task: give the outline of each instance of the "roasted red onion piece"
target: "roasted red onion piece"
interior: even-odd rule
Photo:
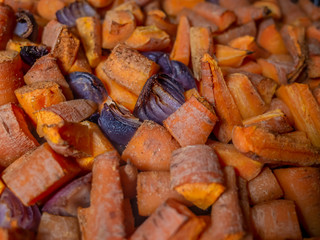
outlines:
[[[49,52],[45,46],[23,46],[21,49],[20,54],[22,61],[31,66],[36,62],[36,60],[43,56],[48,54]]]
[[[145,56],[156,63],[160,66],[160,72],[162,72],[172,77],[173,78],[183,86],[184,90],[188,90],[193,88],[197,88],[195,80],[191,71],[186,65],[181,62],[173,60],[172,61],[169,59],[169,55],[165,53],[154,51],[150,52],[146,52],[142,54]]]
[[[85,208],[90,206],[90,193],[91,189],[92,173],[90,173],[77,179],[73,181],[64,187],[60,190],[49,200],[47,202],[42,209],[43,212],[47,212],[51,214],[63,216],[70,216],[77,217],[77,210],[79,206]]]
[[[123,149],[133,136],[137,129],[141,124],[138,118],[134,117],[129,110],[122,106],[117,104],[110,98],[109,98],[104,105],[103,109],[101,111],[100,116],[98,120],[98,123],[103,132],[120,152],[123,150]]]
[[[74,27],[76,24],[76,19],[81,17],[90,16],[98,16],[96,10],[85,1],[75,1],[69,5],[57,11],[56,14],[57,20],[61,23],[66,25],[70,27]]]
[[[68,82],[71,89],[73,93],[75,98],[89,99],[99,104],[103,102],[107,97],[108,95],[106,90],[101,80],[94,75],[86,72],[73,72],[69,74],[68,78]]]
[[[185,102],[184,95],[184,91],[180,83],[179,83],[167,74],[156,74],[149,78],[144,86],[144,87],[139,96],[133,112],[135,116],[142,120],[146,120],[148,119],[156,122],[160,124],[170,115],[174,112]]]
[[[16,26],[14,30],[14,33],[18,36],[22,38],[28,39],[32,41],[36,41],[38,34],[38,26],[35,20],[33,15],[29,12],[24,10],[20,10],[20,11],[16,13]]]
[[[41,215],[39,210],[37,206],[35,205],[27,207],[23,205],[21,201],[7,188],[5,188],[0,197],[0,227],[5,228],[9,228],[13,227],[12,224],[16,224],[18,228],[21,228],[27,230],[36,231],[38,227],[40,221]]]

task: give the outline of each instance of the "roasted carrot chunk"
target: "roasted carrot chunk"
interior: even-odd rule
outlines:
[[[0,158],[0,167],[3,168],[8,166],[17,159],[24,154],[29,151],[37,147],[39,144],[28,129],[28,126],[23,110],[13,103],[8,103],[0,107],[0,120],[1,118],[0,127],[0,143],[1,147]]]
[[[256,1],[252,4],[256,7],[265,8],[265,7],[270,11],[269,16],[270,16],[276,19],[280,19],[281,17],[281,11],[280,7],[278,3],[278,0],[260,0]]]
[[[225,45],[217,44],[215,47],[215,54],[219,64],[221,66],[239,67],[242,63],[245,57],[246,57],[253,52],[245,50],[238,49],[230,47]]]
[[[85,72],[92,73],[92,70],[90,66],[86,56],[83,49],[80,47],[78,51],[77,56],[74,62],[69,70],[69,73],[76,72]]]
[[[134,135],[127,145],[125,149],[122,154],[122,159],[128,162],[130,162],[140,170],[156,170],[161,171],[169,170],[170,166],[170,161],[171,155],[173,151],[179,148],[179,145],[170,134],[164,127],[154,122],[147,120],[139,127]]]
[[[145,21],[145,25],[148,26],[154,25],[155,26],[164,31],[172,37],[176,35],[177,28],[177,24],[171,22],[169,18],[167,16],[165,12],[159,9],[154,9],[152,10],[145,10],[147,14],[146,20]]]
[[[190,202],[186,201],[182,195],[178,193],[174,190],[170,188],[170,175],[169,171],[148,171],[144,172],[140,172],[138,175],[137,184],[137,200],[139,215],[144,216],[148,216],[155,212],[158,207],[164,203],[167,199],[171,198],[183,203],[186,205],[190,205]]]
[[[1,24],[0,25],[0,50],[4,50],[6,47],[7,43],[11,37],[13,33],[15,24],[15,20],[14,13],[13,9],[8,5],[2,2],[1,1],[0,8],[1,15],[0,20]]]
[[[173,152],[172,156],[170,169],[171,187],[184,196],[185,198],[193,203],[201,209],[206,209],[215,202],[224,190],[225,188],[223,184],[223,175],[218,158],[212,149],[208,146],[199,144],[200,145],[194,145],[181,148]]]
[[[80,169],[73,162],[54,152],[47,143],[45,143],[33,151],[22,156],[4,170],[2,178],[6,184],[12,191],[22,202],[24,205],[29,206],[43,199],[64,184],[69,181],[77,175]]]
[[[193,9],[195,5],[201,2],[204,2],[204,0],[164,0],[163,3],[163,7],[165,11],[166,12],[170,15],[176,15],[184,8],[186,8]]]
[[[298,168],[288,168],[278,169],[274,170],[275,175],[281,186],[284,192],[285,199],[291,200],[295,202],[300,222],[309,235],[313,237],[320,237],[319,221],[320,223],[320,208],[319,204],[320,198],[320,192],[318,187],[320,182],[320,173],[319,168],[305,167],[300,167]]]
[[[217,117],[211,105],[203,99],[192,96],[189,100],[184,103],[177,111],[172,114],[166,119],[163,122],[164,125],[181,146],[183,147],[188,145],[203,144],[206,142],[214,127],[217,120]]]

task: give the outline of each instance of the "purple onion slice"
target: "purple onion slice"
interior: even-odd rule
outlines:
[[[75,1],[69,5],[57,11],[56,14],[57,20],[61,23],[66,25],[70,27],[74,27],[76,24],[76,19],[81,17],[90,16],[98,16],[96,10],[85,1]]]
[[[35,205],[27,207],[23,205],[21,201],[7,188],[5,188],[0,197],[0,227],[7,228],[11,228],[13,223],[17,224],[17,227],[27,230],[36,231],[40,222],[41,215],[38,207]]]
[[[134,117],[129,110],[122,106],[117,104],[110,98],[108,98],[101,111],[100,116],[98,120],[98,124],[103,132],[120,152],[124,149],[122,148],[127,145],[127,144],[133,136],[137,129],[141,124],[138,118]]]
[[[48,54],[49,52],[45,46],[23,46],[21,49],[20,54],[22,61],[31,66],[36,62],[36,60],[43,56]]]
[[[181,85],[181,84],[167,74],[156,74],[149,78],[144,86],[144,87],[139,96],[133,112],[135,116],[142,120],[151,120],[156,122],[160,124],[170,115],[178,109],[185,101],[184,94],[184,90]]]
[[[173,78],[182,85],[185,91],[193,88],[197,88],[195,80],[191,71],[186,65],[181,62],[169,59],[169,55],[165,53],[156,51],[150,51],[152,52],[147,52],[143,53],[144,56],[157,63],[160,67],[160,72],[162,72],[172,77]]]
[[[77,217],[77,210],[79,206],[85,208],[90,206],[90,193],[91,189],[92,173],[90,173],[77,179],[76,179],[64,187],[60,190],[49,200],[45,204],[42,209],[43,212],[47,212],[51,214],[63,216],[70,216]]]
[[[20,11],[16,13],[16,26],[14,30],[14,33],[18,36],[22,38],[28,39],[34,42],[36,41],[38,34],[38,26],[35,20],[33,15],[29,11],[21,10]]]
[[[71,89],[73,93],[75,98],[82,99],[88,99],[100,104],[107,98],[108,94],[101,80],[94,75],[86,72],[73,72],[68,75],[68,82]]]

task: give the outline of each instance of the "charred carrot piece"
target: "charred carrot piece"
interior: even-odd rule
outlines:
[[[270,16],[276,19],[280,19],[282,15],[281,12],[280,6],[279,5],[278,0],[258,0],[260,1],[255,1],[253,4],[255,7],[266,8],[270,11],[269,16]]]
[[[130,238],[130,240],[134,240],[143,239],[147,240],[158,239],[169,239],[175,235],[181,228],[191,220],[196,217],[187,207],[173,199],[168,199],[167,201],[157,208],[157,210],[141,225],[140,225]]]
[[[251,203],[254,205],[259,203],[278,199],[282,197],[283,196],[283,192],[280,186],[270,168],[266,167],[265,167],[259,175],[253,179],[248,182],[248,190],[250,198]]]
[[[218,158],[214,152],[213,149],[208,146],[199,144],[185,147],[174,151],[172,155],[170,170],[171,186],[175,190],[198,207],[202,209],[206,209],[215,202],[225,189],[223,182],[223,175]]]
[[[28,129],[28,126],[23,110],[13,103],[8,103],[0,107],[0,120],[1,118],[0,127],[0,145],[2,146],[0,156],[0,167],[3,168],[8,166],[17,159],[24,154],[40,145]]]
[[[163,121],[163,124],[182,147],[190,145],[200,144],[204,144],[207,140],[215,125],[218,119],[212,107],[205,99],[192,96],[189,100],[184,103],[177,111],[170,115],[167,119]]]
[[[156,63],[148,59],[141,54],[137,51],[130,48],[122,44],[118,44],[113,50],[110,55],[107,59],[105,63],[105,71],[107,75],[121,85],[125,87],[130,91],[138,96],[148,78],[158,71],[159,67]]]
[[[106,73],[106,64],[107,60],[104,60],[100,62],[98,66],[95,70],[97,76],[102,82],[107,90],[109,95],[113,100],[122,105],[128,109],[132,112],[133,111],[138,98],[139,97],[135,94],[131,92],[126,88],[123,86],[119,84],[113,79],[109,77]]]
[[[243,119],[245,119],[256,116],[263,113],[267,110],[267,106],[247,76],[243,74],[239,73],[235,73],[227,76],[226,78],[226,82],[230,92],[238,108]]]
[[[186,205],[191,205],[190,202],[186,201],[182,195],[178,193],[174,190],[170,188],[170,175],[169,171],[147,171],[145,172],[141,172],[138,174],[137,185],[137,200],[139,215],[144,216],[148,216],[155,212],[157,208],[165,202],[168,198],[174,199]]]
[[[252,209],[252,216],[254,227],[260,239],[300,239],[302,238],[294,202],[287,200],[275,200],[255,205]]]
[[[269,131],[276,133],[286,133],[290,132],[294,130],[292,126],[290,125],[288,117],[279,109],[275,109],[264,113],[265,114],[258,115],[254,117],[243,120],[243,124],[245,127],[250,126],[257,126],[268,130]]]
[[[275,21],[271,18],[269,18],[260,23],[259,28],[259,30],[257,40],[258,44],[273,54],[285,54],[288,52],[285,44],[280,33],[277,29],[275,23]]]
[[[136,21],[133,14],[131,12],[125,11],[119,11],[111,10],[106,13],[103,23],[102,30],[102,47],[104,48],[111,49],[117,45],[117,44],[125,41],[131,35],[134,30],[136,26]]]
[[[129,38],[125,40],[125,44],[129,47],[133,49],[135,49],[139,51],[160,51],[165,49],[169,46],[170,42],[170,38],[168,34],[164,31],[153,25],[151,26],[138,26],[133,32]]]
[[[235,67],[239,67],[242,63],[245,57],[253,53],[250,51],[233,48],[229,46],[225,45],[217,44],[215,47],[215,55],[217,59],[220,66],[226,66]]]
[[[92,157],[77,158],[76,160],[82,170],[89,171],[91,171],[94,162],[94,158],[99,155],[105,152],[114,150],[113,146],[110,142],[104,135],[97,124],[94,123],[89,121],[84,121],[80,123],[88,127],[88,134],[92,136],[89,137],[91,140],[89,144],[91,149]]]
[[[130,199],[136,197],[137,193],[137,184],[138,172],[137,168],[130,163],[128,163],[125,165],[120,166],[119,171],[124,197]]]
[[[318,227],[320,220],[319,214],[320,210],[319,202],[320,198],[320,192],[318,187],[320,179],[320,173],[319,168],[305,167],[301,167],[297,168],[289,168],[277,169],[273,171],[282,188],[284,192],[285,199],[291,200],[295,202],[299,216],[299,219],[302,224],[304,228],[310,236],[315,237],[320,236],[320,231]]]
[[[83,18],[78,18],[76,21],[76,25],[83,45],[86,53],[87,58],[91,67],[93,68],[97,66],[100,61],[101,55],[101,46],[102,42],[101,35],[101,25],[99,19],[95,17],[81,17]]]
[[[134,233],[135,229],[135,221],[132,209],[131,203],[129,198],[124,198],[124,202],[123,206],[124,210],[124,217],[125,215],[124,223],[126,234],[127,239],[129,237]]]
[[[62,216],[54,215],[44,212],[42,215],[37,235],[37,240],[60,240],[64,239],[77,240],[80,238],[80,233],[78,221],[76,217]]]
[[[199,91],[200,95],[206,99],[212,106],[215,106],[215,101],[213,91],[213,77],[210,66],[209,62],[207,61],[205,57],[206,56],[205,54],[203,58],[201,58],[201,79],[199,85]]]
[[[248,181],[256,177],[260,172],[263,166],[263,164],[248,157],[238,151],[232,144],[228,144],[222,143],[215,141],[208,141],[207,145],[208,145],[213,148],[218,157],[220,162],[222,166],[233,166],[238,175],[247,180]]]
[[[166,14],[166,13],[159,9],[154,9],[156,10],[145,11],[147,12],[147,16],[145,21],[145,25],[148,26],[154,25],[163,31],[165,31],[170,37],[174,37],[176,35],[177,29],[177,24],[173,23],[170,22]]]
[[[229,29],[223,33],[215,37],[216,42],[220,44],[227,44],[232,40],[238,37],[245,36],[247,35],[255,37],[257,32],[256,25],[254,21],[251,21],[251,22],[232,28]]]
[[[203,62],[208,62],[211,70],[213,86],[213,92],[216,105],[215,104],[215,109],[219,120],[215,126],[214,133],[219,140],[226,143],[230,141],[231,139],[232,130],[235,125],[241,125],[241,121],[242,121],[240,113],[238,108],[231,94],[223,77],[221,70],[218,66],[216,61],[208,54],[205,54],[203,58]]]
[[[90,66],[86,56],[81,46],[78,51],[77,56],[74,62],[71,67],[68,71],[68,73],[77,72],[85,72],[92,73],[92,71],[91,66]]]
[[[152,121],[147,120],[138,128],[135,134],[129,142],[126,147],[122,154],[122,160],[129,161],[140,170],[156,170],[161,171],[169,170],[170,166],[170,161],[171,155],[173,151],[179,148],[179,145],[170,134],[164,127]]]
[[[84,240],[107,239],[124,239],[126,235],[124,221],[124,212],[123,205],[124,201],[123,192],[121,186],[119,167],[120,158],[116,150],[99,155],[95,160],[92,172],[93,174],[91,196],[90,197],[90,206],[86,214],[87,214],[85,218],[87,220],[84,226],[84,231],[82,236]]]
[[[245,127],[240,127],[236,126],[233,131],[232,140],[235,147],[241,152],[253,158],[258,161],[267,163],[285,164],[303,166],[317,165],[320,160],[319,149],[306,142],[296,141],[297,140],[286,135],[276,135],[264,129],[255,126]]]
[[[204,0],[168,0],[164,0],[163,3],[163,9],[170,15],[176,15],[184,8],[193,9],[195,6],[196,5],[201,2],[204,2]]]
[[[5,183],[22,202],[24,205],[29,206],[43,199],[61,186],[69,181],[79,173],[79,169],[73,162],[54,152],[46,142],[33,151],[23,155],[8,167],[7,167],[3,173],[2,178]]]
[[[13,10],[10,6],[2,2],[0,4],[0,10],[1,14],[0,21],[1,22],[0,27],[0,50],[4,50],[6,47],[7,43],[11,38],[13,34],[15,23],[14,11]]]
[[[232,23],[236,21],[236,17],[234,13],[231,11],[227,9],[216,4],[213,4],[209,2],[199,2],[193,9],[195,12],[212,22],[214,24],[218,26],[219,30],[219,31],[223,31],[229,27]]]
[[[211,224],[203,235],[201,239],[203,240],[210,239],[232,239],[239,240],[243,237],[245,233],[244,226],[244,220],[242,212],[240,206],[238,193],[237,188],[237,180],[235,172],[233,167],[228,166],[224,168],[224,173],[226,181],[227,189],[218,199],[212,206],[211,215]]]
[[[259,8],[252,5],[248,5],[250,6],[242,6],[238,8],[235,8],[234,11],[235,14],[237,19],[237,24],[240,25],[247,23],[251,21],[255,21],[260,20],[269,16],[270,12],[270,10],[266,7],[261,7]]]
[[[29,85],[24,86],[15,90],[15,94],[21,106],[28,115],[33,121],[36,125],[36,118],[33,114],[34,112],[46,107],[48,107],[52,105],[57,104],[66,100],[58,84],[53,82],[36,82]]]
[[[61,72],[56,59],[52,55],[48,54],[38,59],[28,72],[24,75],[24,79],[26,83],[27,84],[31,84],[35,82],[51,81],[57,83],[61,88],[63,93],[68,100],[73,99],[73,95],[68,83],[67,82]]]
[[[179,25],[178,26],[176,39],[174,43],[173,48],[170,55],[170,59],[173,60],[179,61],[183,63],[187,66],[189,65],[190,55],[190,25],[187,18],[188,17],[182,16],[179,21]]]
[[[277,90],[277,95],[289,108],[292,114],[294,119],[294,123],[297,130],[305,131],[310,139],[313,145],[319,147],[320,145],[320,137],[319,133],[320,129],[319,122],[318,120],[320,116],[320,108],[310,89],[307,84],[301,84],[295,83],[290,85],[282,86]]]
[[[191,55],[192,61],[193,71],[195,78],[199,81],[201,78],[201,59],[205,53],[208,53],[210,56],[213,52],[213,43],[211,33],[209,29],[208,28],[198,27],[191,27],[190,30],[190,39]]]

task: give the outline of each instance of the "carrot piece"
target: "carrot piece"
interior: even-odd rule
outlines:
[[[218,26],[219,30],[219,31],[223,31],[229,27],[233,22],[235,22],[236,18],[235,14],[231,11],[227,9],[216,4],[213,4],[209,2],[200,2],[192,9],[197,13],[210,21],[214,24]]]
[[[259,175],[253,179],[248,182],[248,190],[251,202],[254,205],[259,203],[278,199],[282,197],[283,196],[283,192],[277,180],[271,170],[267,167],[265,167]]]
[[[175,150],[172,155],[170,170],[171,187],[191,202],[201,209],[206,209],[215,202],[225,189],[223,182],[223,175],[218,158],[214,152],[213,149],[208,146],[199,144],[200,145],[195,145],[189,146]]]
[[[30,132],[26,120],[23,110],[13,103],[8,103],[0,107],[0,117],[1,121],[0,128],[0,145],[2,146],[0,154],[0,167],[3,168],[8,166],[12,163],[18,158],[27,152],[37,147],[39,144]]]
[[[240,71],[241,71],[250,72],[248,73],[258,74],[258,75],[262,74],[262,69],[261,67],[257,62],[253,61],[245,61],[241,66],[237,68],[238,73],[240,69]]]
[[[225,8],[232,10],[234,10],[240,7],[251,5],[250,4],[248,0],[224,0],[218,3],[220,4],[220,5]]]
[[[94,163],[92,172],[93,174],[91,195],[90,200],[91,204],[87,212],[86,223],[84,226],[84,233],[82,237],[84,240],[107,239],[124,239],[125,235],[126,235],[124,223],[124,214],[123,203],[124,201],[120,178],[119,167],[120,157],[116,151],[110,151],[112,152],[107,152],[96,157]]]
[[[240,205],[237,186],[237,180],[235,172],[233,167],[228,166],[224,168],[224,173],[226,181],[227,189],[218,199],[212,206],[211,215],[211,224],[207,230],[202,237],[201,240],[212,239],[230,239],[239,240],[243,237],[245,233],[244,226],[244,220]]]
[[[311,141],[314,146],[320,147],[320,123],[318,120],[320,117],[320,107],[317,102],[307,84],[301,84],[295,83],[290,85],[282,86],[278,89],[276,93],[279,98],[288,106],[293,116],[296,129],[306,132]]]
[[[215,47],[215,54],[219,64],[221,66],[239,67],[242,63],[245,57],[246,57],[252,53],[251,51],[243,50],[238,49],[230,47],[226,45],[217,44]]]
[[[193,9],[198,3],[203,2],[205,1],[203,0],[164,0],[162,4],[164,11],[170,15],[176,15],[184,8]]]
[[[320,10],[316,5],[312,4],[312,2],[305,0],[299,0],[298,3],[299,5],[309,18],[311,18],[312,21],[316,21],[320,19]]]
[[[122,154],[122,159],[128,162],[129,161],[140,170],[169,170],[170,166],[170,161],[171,155],[174,150],[178,149],[179,145],[170,134],[164,127],[154,122],[148,120],[143,122],[127,145],[125,149]]]
[[[239,73],[235,73],[227,76],[226,78],[226,82],[230,92],[238,108],[243,119],[246,119],[263,113],[267,110],[267,106],[247,76],[243,74]]]
[[[308,63],[308,76],[311,78],[316,78],[320,77],[320,73],[319,69],[320,63],[320,56],[309,56]]]
[[[280,7],[278,3],[278,0],[258,0],[260,1],[255,1],[253,4],[255,7],[266,8],[270,11],[269,16],[270,16],[276,19],[280,19],[282,15],[281,12]]]
[[[293,24],[305,21],[305,19],[308,19],[308,17],[303,11],[299,5],[299,4],[294,3],[289,0],[282,0],[278,1],[281,10],[282,16],[282,22],[286,24]]]
[[[311,91],[312,90],[313,90],[319,86],[320,86],[320,78],[311,79],[309,78],[304,81],[303,82],[303,83],[308,85]]]
[[[131,12],[125,11],[119,11],[111,10],[106,13],[103,23],[102,30],[102,47],[104,48],[111,49],[117,45],[117,44],[125,41],[133,32],[136,26],[136,22],[134,16]]]
[[[138,172],[137,168],[130,163],[128,163],[125,165],[120,166],[119,170],[122,188],[123,189],[124,197],[130,199],[136,197],[137,193],[137,184]]]
[[[179,61],[183,63],[187,66],[189,65],[190,55],[190,25],[187,18],[188,17],[182,16],[179,21],[176,37],[173,48],[170,55],[170,59],[173,60]]]
[[[159,51],[165,49],[169,46],[170,42],[170,38],[168,34],[164,31],[161,30],[157,27],[153,25],[151,26],[139,26],[135,28],[135,29],[129,38],[125,40],[125,44],[129,47],[140,51]]]
[[[65,4],[63,0],[40,0],[37,4],[37,13],[43,18],[50,21],[56,18],[56,12],[61,9],[65,6]],[[51,7],[48,7],[49,6]]]
[[[41,200],[69,181],[79,173],[79,169],[73,162],[54,152],[46,142],[33,151],[23,155],[3,171],[2,179],[14,194],[21,200],[24,205],[29,206]]]
[[[213,92],[216,105],[215,109],[219,118],[219,120],[215,126],[214,133],[219,140],[225,143],[229,142],[231,139],[232,130],[235,125],[241,125],[241,121],[242,121],[240,113],[230,92],[223,77],[221,70],[218,66],[216,61],[208,54],[205,54],[203,58],[203,62],[208,62],[211,70],[213,86]]]
[[[173,199],[168,199],[167,201],[157,208],[157,210],[141,225],[137,229],[130,238],[130,240],[134,240],[143,239],[147,240],[158,239],[164,239],[162,240],[168,239],[178,232],[188,221],[196,217],[187,207]]]
[[[136,20],[136,22],[138,26],[143,24],[144,22],[144,14],[139,6],[136,2],[137,1],[125,1],[124,3],[120,5],[113,9],[116,11],[126,11],[131,12],[134,16]]]
[[[88,0],[89,3],[93,6],[97,8],[101,8],[109,6],[112,2],[112,0]]]
[[[259,239],[300,239],[302,238],[294,202],[287,200],[274,200],[269,202],[263,203],[256,205],[252,208],[252,215],[254,227],[258,235]]]
[[[61,88],[63,93],[68,100],[73,99],[73,95],[68,83],[67,82],[61,72],[58,66],[57,61],[52,55],[48,54],[38,59],[28,72],[24,75],[24,79],[26,83],[27,84],[31,84],[35,82],[39,82],[50,81],[57,83]]]
[[[242,6],[234,9],[234,12],[236,16],[237,20],[237,24],[240,25],[247,23],[251,21],[255,21],[260,20],[269,16],[270,12],[270,10],[266,7],[258,7],[251,5],[247,6]]]
[[[58,84],[53,82],[36,82],[29,85],[24,86],[15,90],[15,94],[21,106],[31,119],[36,123],[36,118],[33,114],[34,112],[39,110],[45,107],[48,107],[52,105],[57,104],[66,100]]]
[[[260,23],[259,28],[259,30],[257,40],[258,44],[273,54],[285,54],[288,52],[285,44],[280,33],[276,28],[275,21],[271,18],[269,18]]]
[[[99,19],[95,17],[80,17],[82,18],[77,18],[76,22],[76,26],[78,31],[85,50],[87,58],[91,67],[96,67],[100,61],[101,55],[101,25]]]
[[[228,44],[230,47],[235,48],[242,50],[248,50],[252,51],[253,49],[252,47],[255,41],[255,37],[247,35],[243,36],[241,36],[231,40]]]
[[[187,101],[193,96],[198,99],[202,98],[201,97],[200,94],[196,88],[191,88],[193,89],[190,89],[184,92],[184,96],[186,101]]]
[[[19,240],[31,240],[35,239],[35,233],[28,230],[23,229],[19,228],[0,228],[0,239],[3,240],[12,240],[10,239]]]
[[[65,28],[63,28],[58,37],[56,42],[51,51],[53,57],[57,58],[59,64],[61,69],[64,73],[68,72],[71,67],[75,61],[79,47],[80,47],[80,41],[69,29]]]
[[[92,73],[92,70],[90,66],[86,56],[81,46],[78,51],[77,56],[74,62],[68,71],[68,73],[77,72],[85,72]]]
[[[11,38],[13,34],[15,23],[14,11],[13,10],[10,6],[2,2],[0,4],[0,14],[1,12],[0,19],[0,50],[4,50],[6,47],[7,43]]]
[[[166,13],[160,10],[161,9],[155,9],[157,10],[153,10],[147,11],[147,16],[145,21],[145,25],[148,26],[154,25],[163,31],[164,31],[171,36],[169,37],[174,37],[176,34],[177,29],[177,25],[173,23],[171,23],[167,17]]]
[[[107,60],[102,60],[99,64],[97,68],[95,69],[96,75],[102,82],[107,90],[108,93],[111,98],[118,103],[122,105],[128,109],[132,112],[133,111],[138,98],[138,96],[131,92],[126,88],[123,86],[119,84],[113,79],[110,78],[106,73],[106,64]]]
[[[197,240],[199,235],[200,235],[206,226],[206,223],[204,219],[200,217],[193,217],[184,224],[174,235],[169,238],[169,240],[180,240],[184,239]]]
[[[37,235],[37,240],[76,240],[80,239],[80,232],[78,222],[76,218],[74,217],[64,216],[60,216],[54,215],[44,212],[42,215]]]
[[[137,51],[126,46],[122,44],[118,44],[113,50],[105,62],[105,66],[104,70],[107,75],[121,85],[125,87],[130,91],[138,96],[148,78],[158,71],[159,67],[156,63],[148,59],[142,55]]]
[[[290,124],[288,118],[283,112],[283,111],[279,109],[275,109],[275,110],[270,111],[263,113],[265,114],[258,115],[254,117],[243,120],[243,124],[245,127],[252,126],[257,126],[268,130],[269,131],[276,133],[286,133],[290,132],[294,130],[292,126]]]
[[[215,37],[216,42],[220,44],[228,44],[231,40],[236,38],[239,37],[248,35],[251,36],[255,37],[257,32],[256,25],[254,21],[251,21],[251,22],[232,28],[229,29],[223,33]]]
[[[316,87],[318,88],[315,88],[312,92],[318,104],[320,105],[320,87]]]
[[[293,126],[294,124],[294,119],[292,114],[290,110],[286,104],[279,98],[275,97],[277,98],[273,98],[270,104],[270,106],[269,111],[276,110],[276,109],[280,109],[285,115],[288,119],[290,125]]]
[[[320,183],[320,173],[319,168],[303,167],[297,168],[289,168],[277,169],[273,171],[283,190],[285,199],[291,200],[295,202],[299,219],[304,228],[310,236],[315,237],[320,237],[320,231],[319,227],[320,218],[319,214],[320,210],[319,201],[320,203],[320,192],[318,187]]]
[[[260,162],[252,160],[252,159],[247,157],[238,151],[232,144],[228,144],[222,143],[215,141],[210,141],[206,144],[213,148],[219,159],[222,166],[232,166],[236,170],[237,174],[248,181],[249,181],[257,176],[260,172],[263,166]]]
[[[201,79],[199,85],[199,91],[200,95],[206,99],[212,106],[215,106],[215,101],[213,91],[213,76],[211,71],[210,64],[206,59],[205,56],[206,56],[205,54],[203,58],[201,58]]]
[[[166,119],[163,122],[164,125],[181,146],[184,147],[190,145],[200,144],[204,144],[207,140],[213,129],[218,119],[212,107],[205,99],[192,96],[189,100],[184,103],[177,111],[172,114]]]
[[[212,55],[213,51],[213,41],[212,39],[210,30],[208,28],[200,27],[191,27],[190,30],[190,44],[192,63],[193,71],[195,78],[199,81],[201,78],[201,59],[205,53]]]
[[[190,202],[186,201],[183,196],[178,193],[174,190],[170,188],[170,175],[169,171],[149,171],[145,172],[139,172],[137,180],[137,200],[139,215],[144,216],[148,216],[155,212],[157,208],[165,202],[168,198],[174,199],[186,205],[190,205]]]
[[[64,25],[60,23],[56,20],[51,20],[51,21],[47,23],[43,30],[42,38],[42,42],[43,44],[52,48],[54,47],[57,41],[59,36],[63,29],[66,29],[66,25]]]
[[[308,166],[318,164],[320,161],[319,149],[304,141],[295,141],[297,140],[284,134],[280,135],[276,135],[270,132],[265,129],[254,126],[246,127],[240,127],[236,126],[233,131],[232,140],[235,147],[241,152],[253,158],[258,161],[266,163],[285,164],[303,166]]]
[[[89,135],[93,135],[88,138],[91,139],[90,144],[92,155],[92,157],[77,158],[76,160],[82,170],[89,171],[91,171],[95,157],[105,152],[114,150],[113,146],[110,142],[104,135],[97,124],[94,123],[89,121],[84,121],[80,124],[87,126],[89,131]]]

